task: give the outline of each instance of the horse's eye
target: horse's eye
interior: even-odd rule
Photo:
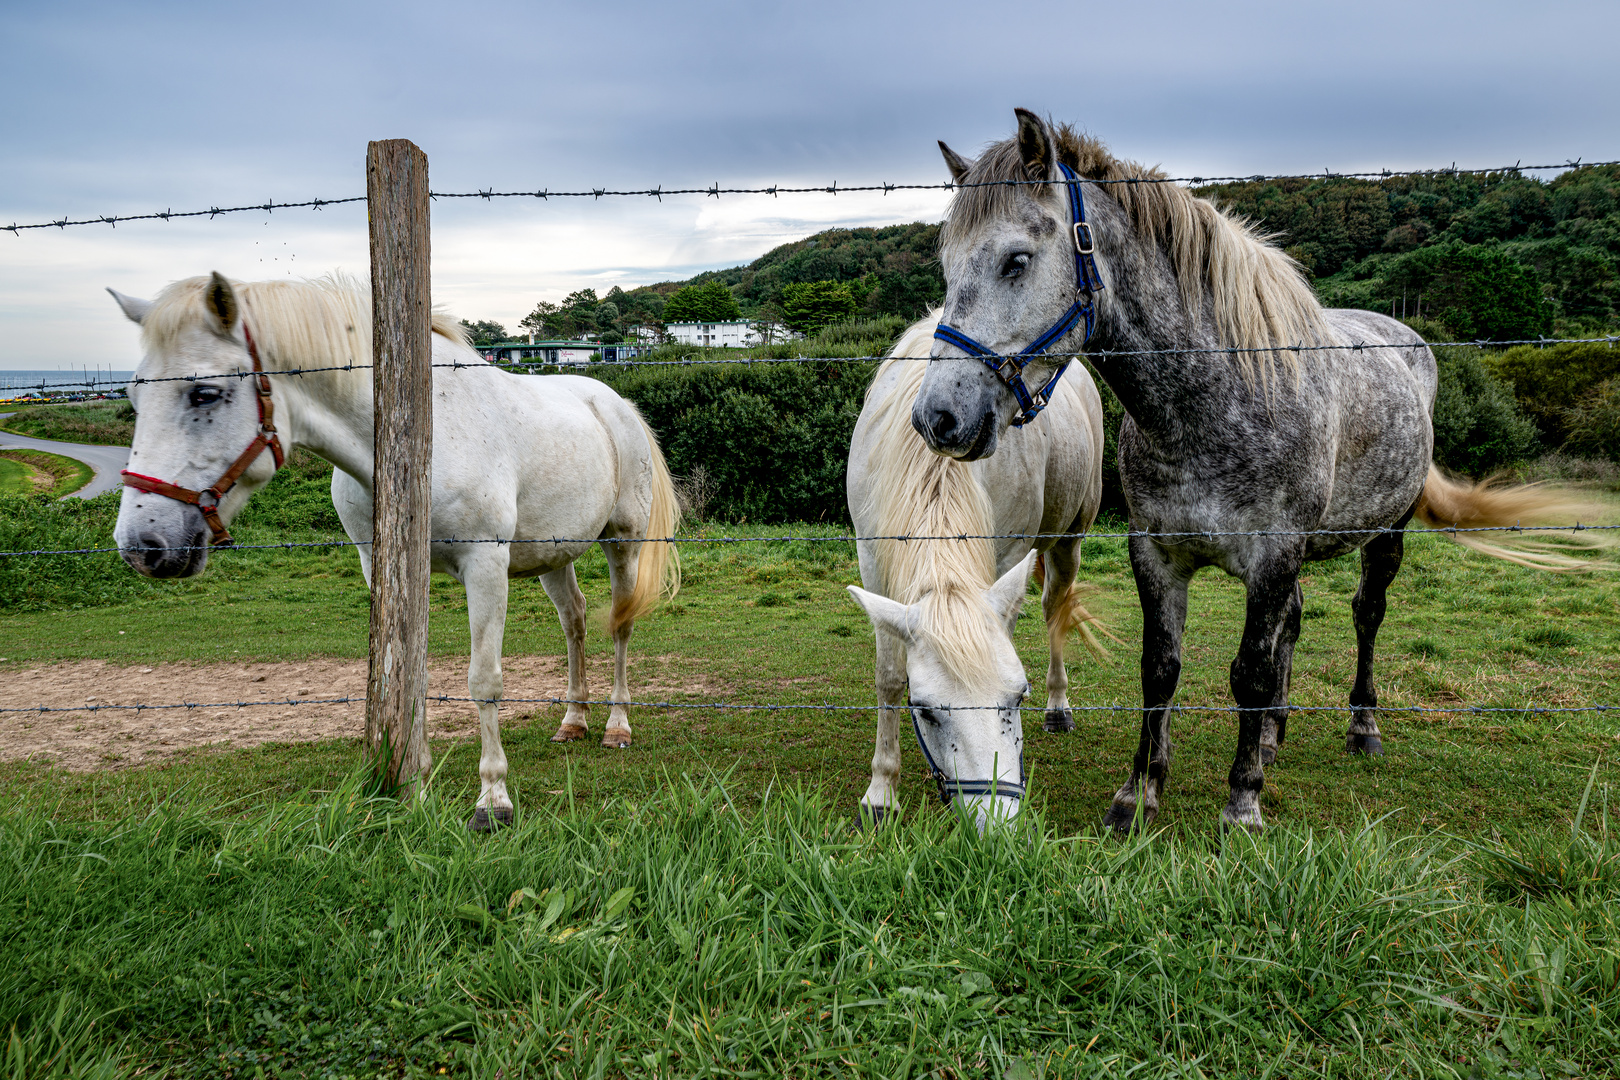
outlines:
[[[1002,269],[1002,277],[1007,278],[1015,278],[1019,276],[1028,268],[1030,257],[1029,253],[1018,253],[1008,257]]]
[[[216,403],[223,395],[223,391],[218,387],[206,385],[199,385],[192,388],[189,392],[189,404],[194,407],[205,407]]]

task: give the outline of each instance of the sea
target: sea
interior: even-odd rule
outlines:
[[[26,395],[30,390],[40,394],[42,385],[45,393],[65,394],[84,393],[88,394],[121,391],[134,374],[134,370],[89,366],[74,368],[0,370],[0,399]]]

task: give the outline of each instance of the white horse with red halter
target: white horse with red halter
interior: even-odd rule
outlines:
[[[639,540],[672,535],[678,516],[674,488],[655,438],[631,405],[597,380],[573,376],[516,376],[484,363],[448,316],[435,315],[433,329],[432,537],[511,541],[433,544],[432,569],[460,580],[467,589],[472,651],[467,684],[480,716],[482,788],[472,828],[513,819],[497,719],[509,577],[538,577],[554,603],[567,638],[570,702],[555,739],[580,739],[589,726],[583,650],[586,606],[572,564],[598,539],[607,558],[613,599],[614,683],[603,745],[629,745],[627,649],[633,622],[679,584],[673,545]],[[210,546],[230,543],[227,525],[293,449],[305,448],[333,463],[332,498],[369,582],[372,529],[373,425],[370,299],[365,287],[346,281],[230,283],[217,273],[172,284],[154,302],[113,294],[127,316],[141,325],[144,356],[129,389],[138,416],[115,537],[128,563],[150,577],[182,577],[203,572]]]

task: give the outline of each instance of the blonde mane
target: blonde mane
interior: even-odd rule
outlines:
[[[362,380],[370,391],[372,355],[371,295],[368,284],[348,276],[333,274],[312,280],[230,282],[267,370],[283,370],[304,366],[339,366],[351,364],[362,370],[351,372],[327,372],[329,376]],[[172,283],[161,292],[141,324],[142,344],[148,352],[163,351],[175,345],[186,329],[199,323],[217,326],[203,299],[211,278],[195,277]],[[464,331],[448,313],[436,310],[432,316],[432,331],[463,347],[469,347]]]
[[[1322,308],[1295,261],[1246,221],[1229,215],[1181,185],[1167,182],[1115,183],[1102,189],[1120,205],[1140,238],[1166,250],[1176,274],[1184,306],[1195,322],[1202,316],[1207,288],[1221,347],[1278,350],[1293,346],[1325,343],[1328,335]],[[1102,143],[1066,125],[1051,125],[1059,160],[1089,180],[1163,179],[1163,170],[1115,158]],[[953,199],[941,235],[942,252],[964,242],[981,224],[1013,215],[1022,186],[961,187]],[[973,164],[964,183],[1031,179],[1014,138],[991,145]],[[1246,378],[1267,380],[1275,357],[1297,375],[1298,353],[1279,351],[1268,353],[1238,353],[1235,358]],[[1047,184],[1035,197],[1048,197],[1059,189]]]
[[[994,518],[989,499],[966,463],[934,454],[910,426],[910,410],[928,365],[916,361],[929,355],[937,312],[910,328],[880,367],[872,386],[877,387],[892,370],[897,376],[882,398],[871,403],[874,439],[868,465],[870,476],[869,501],[862,513],[880,536],[985,536],[993,532]],[[918,631],[929,638],[954,676],[966,683],[981,682],[993,673],[997,621],[983,593],[996,581],[994,548],[988,539],[895,541],[884,539],[875,543],[882,592],[899,603],[920,605]]]

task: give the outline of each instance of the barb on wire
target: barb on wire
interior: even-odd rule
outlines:
[[[856,704],[802,704],[727,702],[613,701],[609,699],[576,699],[565,697],[519,697],[485,698],[428,694],[427,701],[442,703],[620,706],[652,709],[737,711],[806,711],[829,712],[867,711],[883,707],[878,703]],[[153,711],[345,704],[364,704],[364,695],[339,697],[270,699],[247,701],[111,704],[88,704],[77,706],[0,707],[0,714],[35,714],[113,711]],[[1577,706],[1476,706],[1442,707],[1391,705],[1380,703],[1379,711],[1418,714],[1510,714],[1579,713],[1620,711],[1620,705],[1596,704]],[[1271,711],[1275,706],[1246,707],[1210,704],[1175,704],[1170,707],[1179,712],[1235,713]],[[1142,706],[1134,704],[1069,705],[1074,712],[1138,712]],[[1355,711],[1353,706],[1309,706],[1289,704],[1289,712],[1343,713]],[[946,711],[1002,710],[1002,705],[937,706]],[[1045,705],[1018,705],[1019,712],[1044,713]]]
[[[674,544],[720,544],[806,542],[852,543],[885,541],[908,542],[991,540],[1125,539],[1142,538],[1170,540],[1213,539],[1223,537],[1371,536],[1388,535],[1419,536],[1495,532],[1536,533],[1571,533],[1620,530],[1620,526],[1576,523],[1569,525],[1532,525],[1432,528],[1428,527],[1289,530],[1240,530],[1017,533],[995,534],[918,534],[874,535],[690,536],[562,538],[462,538],[454,536],[430,540],[430,544],[446,546],[489,544],[506,546],[670,543]],[[155,551],[173,552],[207,550],[215,553],[226,552],[331,547],[369,546],[372,541],[334,540],[262,544],[202,545],[166,547],[105,547],[0,551],[0,557],[60,556]]]
[[[1456,341],[1391,343],[1372,344],[1360,341],[1341,345],[1169,348],[1145,350],[1096,350],[1042,353],[1038,355],[1054,360],[1084,358],[1099,364],[1115,359],[1158,356],[1292,352],[1362,351],[1375,348],[1509,347],[1523,345],[1594,344],[1620,344],[1620,334],[1599,337]],[[245,378],[260,375],[290,377],[340,371],[372,370],[370,364],[345,363],[341,365],[256,371],[250,369],[178,376],[107,379],[87,375],[84,379],[9,385],[6,390],[56,390],[72,388],[122,387],[173,382],[194,382],[200,379]],[[878,363],[892,358],[884,355],[829,357],[764,357],[734,356],[654,360],[632,359],[588,362],[586,370],[604,367],[686,367],[734,364],[795,364]],[[434,363],[433,368],[456,370],[500,370],[510,373],[550,368],[577,370],[579,366],[555,361],[527,360],[493,362],[480,360]],[[1021,359],[1024,354],[986,354],[986,359]],[[900,357],[907,360],[930,360],[934,357]]]
[[[573,191],[552,191],[548,189],[497,192],[492,189],[478,189],[468,192],[430,192],[432,199],[561,198],[643,197],[648,196],[696,195],[717,198],[721,195],[840,194],[855,192],[879,192],[885,195],[898,190],[940,191],[949,192],[966,187],[997,186],[1044,186],[1045,180],[998,180],[969,183],[947,182],[896,184],[887,182],[852,186],[829,185],[720,188],[718,182],[703,188],[663,188],[661,184],[651,188],[626,189],[590,188]],[[1582,162],[1579,158],[1559,164],[1521,165],[1460,169],[1455,166],[1423,169],[1279,174],[1255,174],[1243,176],[1146,176],[1087,181],[1098,185],[1160,183],[1200,185],[1288,180],[1387,179],[1399,177],[1433,177],[1562,170],[1616,165],[1619,161]],[[259,204],[177,212],[171,210],[131,215],[100,215],[78,219],[63,218],[39,223],[0,225],[0,230],[19,235],[22,231],[143,220],[217,216],[240,212],[305,207],[320,209],[324,206],[366,201],[365,195],[334,199],[313,199],[300,202]]]

